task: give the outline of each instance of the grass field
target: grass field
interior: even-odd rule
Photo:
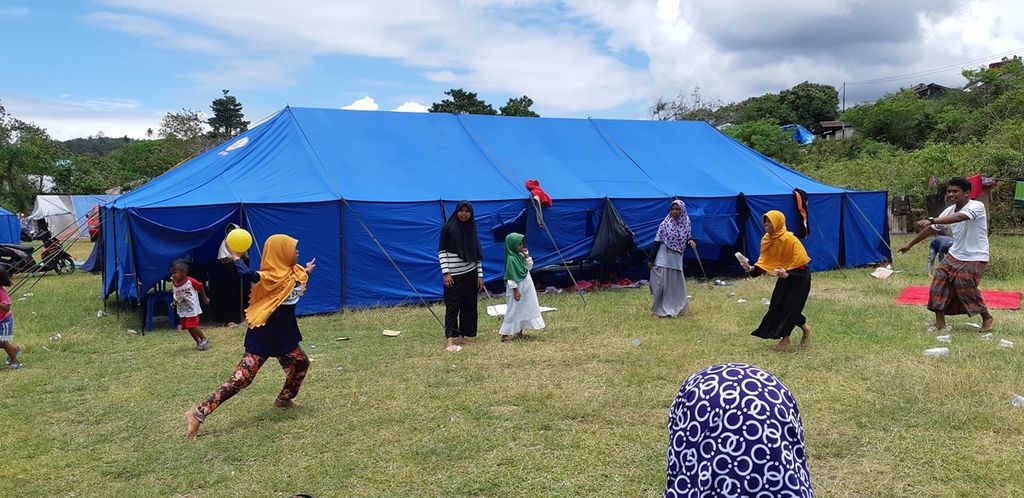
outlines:
[[[949,357],[923,358],[922,350],[939,345],[923,328],[930,315],[924,308],[893,305],[893,299],[906,285],[925,285],[923,246],[895,261],[904,272],[882,282],[857,269],[815,274],[806,314],[815,330],[811,347],[803,352],[769,352],[770,343],[749,336],[763,314],[773,278],[742,280],[734,287],[712,287],[690,281],[691,315],[671,321],[650,318],[648,290],[599,291],[582,301],[574,295],[541,296],[541,304],[560,308],[546,315],[549,326],[532,341],[499,344],[494,320],[481,315],[481,337],[459,354],[443,352],[442,332],[426,309],[414,307],[368,310],[300,319],[305,348],[314,360],[295,411],[270,406],[284,379],[279,366],[269,361],[251,387],[229,401],[206,421],[196,442],[185,441],[182,411],[200,402],[226,378],[242,352],[243,329],[209,328],[213,348],[197,353],[187,333],[158,330],[143,336],[127,332],[139,328],[137,314],[125,313],[98,318],[98,277],[86,274],[44,277],[25,301],[15,301],[16,342],[25,347],[23,370],[1,371],[0,496],[288,496],[297,492],[320,496],[660,496],[664,488],[667,408],[687,375],[710,364],[740,360],[757,365],[777,375],[795,395],[803,417],[813,484],[818,496],[1024,496],[1024,410],[1011,407],[1011,395],[1024,392],[1024,319],[1019,311],[996,311],[996,340],[982,343],[974,330],[956,328]],[[996,237],[984,289],[1024,289],[1024,238]],[[1016,350],[997,347],[1000,337],[1017,342]],[[383,328],[402,330],[400,338],[381,337]],[[88,247],[76,247],[76,259],[84,259]],[[950,324],[963,324],[967,317],[951,317]],[[47,338],[58,332],[65,338],[53,343]]]

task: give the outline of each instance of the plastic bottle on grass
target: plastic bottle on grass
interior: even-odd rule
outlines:
[[[929,348],[924,351],[924,356],[945,356],[949,354],[949,348],[945,347],[939,347],[935,348]]]

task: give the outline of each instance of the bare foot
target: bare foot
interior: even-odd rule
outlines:
[[[295,401],[291,399],[284,399],[278,398],[273,402],[273,406],[279,408],[300,408],[302,405]]]
[[[198,430],[199,430],[201,423],[196,417],[192,409],[190,408],[183,414],[186,420],[188,425],[185,435],[186,435],[187,440],[192,441],[196,439]]]
[[[809,346],[811,329],[806,323],[802,328],[803,332],[800,343],[800,348],[806,348]]]
[[[771,347],[772,350],[777,351],[786,351],[790,345],[790,341],[788,337],[785,337],[777,344]]]
[[[983,320],[982,325],[981,332],[988,332],[992,331],[994,323],[994,317],[991,316]]]

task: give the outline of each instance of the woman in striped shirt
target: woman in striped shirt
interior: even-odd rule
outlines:
[[[471,204],[467,201],[462,201],[443,227],[440,236],[438,254],[444,285],[446,351],[455,352],[460,351],[467,337],[475,337],[477,333],[477,290],[483,288],[482,252],[477,232]]]

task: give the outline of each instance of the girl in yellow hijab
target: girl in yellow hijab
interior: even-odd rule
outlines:
[[[761,242],[760,257],[753,266],[745,261],[741,262],[745,270],[755,276],[765,273],[775,275],[778,279],[772,294],[768,310],[757,329],[751,335],[767,339],[780,339],[780,342],[771,348],[777,351],[783,351],[790,347],[790,336],[794,327],[799,327],[803,334],[799,345],[805,349],[809,344],[811,330],[802,312],[810,292],[811,275],[807,266],[810,260],[805,249],[799,239],[791,232],[787,231],[783,213],[773,210],[766,212],[762,219],[765,232]]]
[[[245,313],[249,325],[245,339],[245,352],[230,378],[202,404],[184,413],[188,424],[186,436],[190,440],[196,437],[200,424],[222,403],[249,385],[268,358],[276,356],[286,374],[285,385],[272,405],[282,408],[290,408],[300,406],[292,400],[297,396],[310,363],[308,358],[299,346],[302,337],[297,324],[294,307],[305,291],[310,272],[315,268],[315,258],[302,266],[298,265],[297,240],[286,235],[276,234],[268,238],[264,246],[261,265],[258,271],[249,268],[239,255],[234,255],[235,266],[239,274],[254,283],[250,295],[250,304]]]

